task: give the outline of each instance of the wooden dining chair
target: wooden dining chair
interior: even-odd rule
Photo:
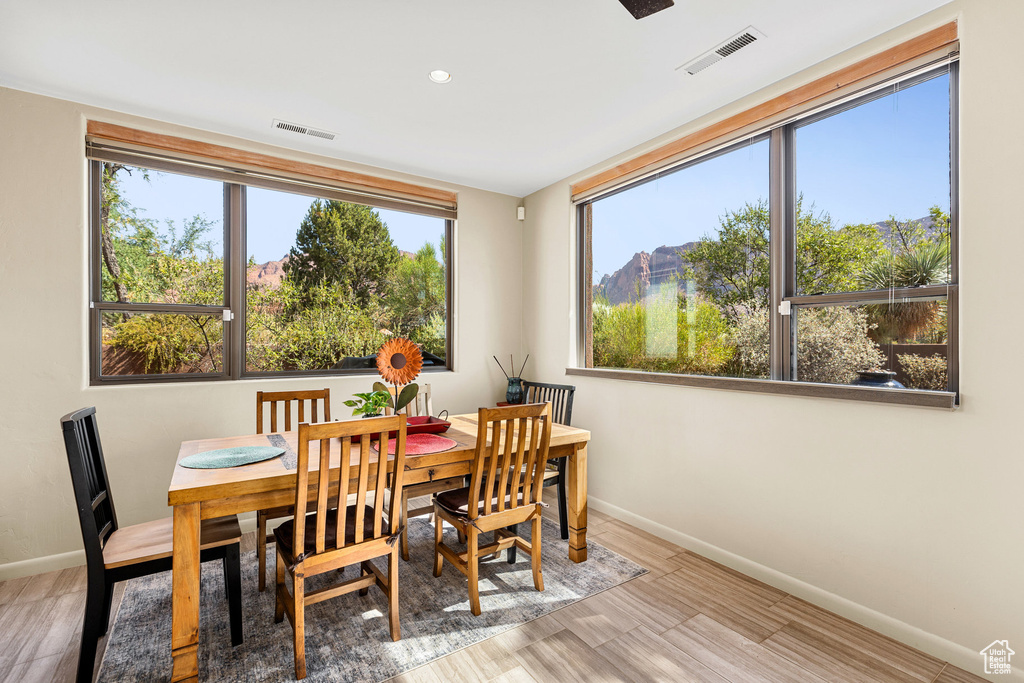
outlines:
[[[292,431],[300,422],[327,422],[331,421],[330,410],[330,388],[319,390],[268,392],[258,391],[256,395],[256,434],[263,434],[265,425],[264,413],[269,412],[269,432],[288,431]],[[258,591],[263,592],[266,586],[266,571],[267,547],[270,541],[267,532],[267,525],[271,520],[293,516],[294,511],[290,505],[257,511],[257,531]],[[278,420],[279,407],[283,407],[283,422]],[[293,421],[293,404],[298,419]],[[318,409],[322,405],[322,415]]]
[[[87,592],[85,613],[76,679],[77,683],[91,683],[98,640],[106,633],[115,583],[172,569],[173,519],[168,518],[126,527],[119,526],[108,481],[94,407],[88,407],[61,417],[61,423],[87,559]],[[229,603],[230,625],[232,645],[238,645],[243,641],[239,546],[241,532],[236,516],[202,520],[200,542],[200,561],[220,560],[223,565],[226,595]]]
[[[432,494],[459,487],[463,483],[464,477],[453,477],[410,485],[403,488],[400,503],[400,519],[402,531],[401,540],[401,558],[409,562],[408,521],[411,517],[433,514],[433,503],[409,510],[408,505],[409,499]],[[429,416],[433,414],[432,407],[431,384],[421,384],[415,399],[403,408],[403,413],[410,417]],[[389,390],[393,398],[396,396],[396,389],[392,386]],[[387,408],[386,413],[391,414],[391,409]]]
[[[445,558],[468,577],[470,608],[474,616],[481,613],[478,582],[480,558],[517,546],[530,553],[535,589],[544,591],[541,570],[541,492],[548,455],[551,431],[551,407],[549,402],[496,408],[480,408],[478,412],[478,430],[475,455],[471,464],[470,486],[437,494],[434,498],[435,526],[435,546],[434,577],[440,577]],[[445,520],[466,537],[467,551],[459,554],[444,544],[442,530]],[[527,542],[508,528],[528,521],[532,522],[531,542]],[[494,532],[494,542],[480,548],[480,533]]]
[[[552,418],[554,423],[570,426],[571,420],[575,387],[571,385],[550,384],[523,380],[525,403],[551,402],[552,406]],[[544,487],[556,486],[560,536],[564,540],[569,539],[567,512],[566,481],[566,456],[549,463],[544,475]],[[508,553],[508,562],[513,565],[516,560],[516,550],[513,546]]]
[[[400,530],[395,502],[400,499],[405,463],[406,420],[399,416],[316,424],[299,424],[295,510],[314,509],[298,524],[294,518],[276,528],[276,595],[275,622],[280,623],[286,613],[293,628],[296,678],[303,679],[306,674],[304,641],[304,606],[358,590],[364,596],[371,586],[378,585],[387,596],[390,633],[393,640],[400,640],[398,596],[398,535]],[[353,564],[361,564],[360,576],[306,593],[304,583],[307,578],[340,569]],[[388,465],[388,434],[396,430],[390,510],[385,520],[385,495]],[[386,574],[369,560],[380,557],[389,559]],[[336,466],[331,467],[331,445],[337,448]],[[331,509],[329,502],[339,499],[350,502]],[[289,594],[286,583],[286,573],[292,577],[293,591]],[[379,455],[371,446],[371,436],[376,436]],[[352,461],[353,441],[358,451],[358,460]],[[314,471],[308,471],[311,457],[316,457]],[[317,442],[316,455],[312,456],[310,444]]]

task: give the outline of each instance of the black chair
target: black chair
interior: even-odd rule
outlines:
[[[119,528],[109,487],[97,425],[94,406],[63,416],[61,422],[87,559],[87,597],[76,683],[91,683],[98,640],[107,632],[114,583],[172,569],[172,522],[171,518]],[[200,561],[220,560],[223,564],[226,592],[229,604],[232,645],[243,642],[239,545],[241,534],[237,518],[232,516],[202,521]]]
[[[552,403],[552,422],[571,426],[571,420],[575,387],[571,385],[548,384],[523,380],[522,384],[524,391],[524,404],[548,402]],[[569,537],[567,515],[567,501],[565,488],[567,459],[563,457],[553,462],[549,461],[549,466],[555,466],[545,473],[543,486],[557,486],[557,497],[561,538],[566,541]],[[512,565],[516,560],[516,549],[514,545],[508,552],[508,562]]]

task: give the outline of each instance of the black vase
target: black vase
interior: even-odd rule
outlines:
[[[891,371],[857,371],[858,377],[850,384],[857,386],[864,386],[880,388],[906,388],[903,384],[895,380],[896,373]]]
[[[510,404],[521,404],[524,399],[524,393],[521,377],[512,377],[508,379],[508,386],[506,394],[506,402]]]

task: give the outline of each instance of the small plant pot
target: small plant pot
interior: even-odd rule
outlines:
[[[864,386],[880,388],[906,388],[903,384],[895,380],[896,373],[891,371],[857,371],[857,378],[850,384],[856,386]]]

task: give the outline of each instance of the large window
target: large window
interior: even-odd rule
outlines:
[[[955,62],[875,88],[869,92],[770,128],[759,137],[747,139],[580,202],[582,351],[585,367],[686,375],[765,379],[836,385],[895,380],[908,389],[956,392],[956,76]]]
[[[768,308],[767,280],[769,257],[768,223],[769,145],[766,136],[684,166],[592,202],[588,207],[593,259],[592,366],[704,375],[767,376],[766,369],[745,364],[735,342],[736,330],[746,316]],[[752,331],[752,343],[768,346],[768,329]]]
[[[378,208],[337,198],[299,183],[268,182],[261,186],[224,181],[223,174],[162,160],[154,168],[98,159],[91,161],[93,196],[92,372],[93,381],[142,381],[160,379],[229,379],[249,376],[375,372],[375,351],[390,336],[406,336],[422,347],[425,368],[449,367],[449,312],[451,219],[393,208]]]
[[[437,218],[258,188],[246,188],[246,250],[248,258],[245,317],[247,373],[374,368],[376,351],[389,335],[405,336],[421,346],[425,367],[445,367],[447,352],[445,221]]]

